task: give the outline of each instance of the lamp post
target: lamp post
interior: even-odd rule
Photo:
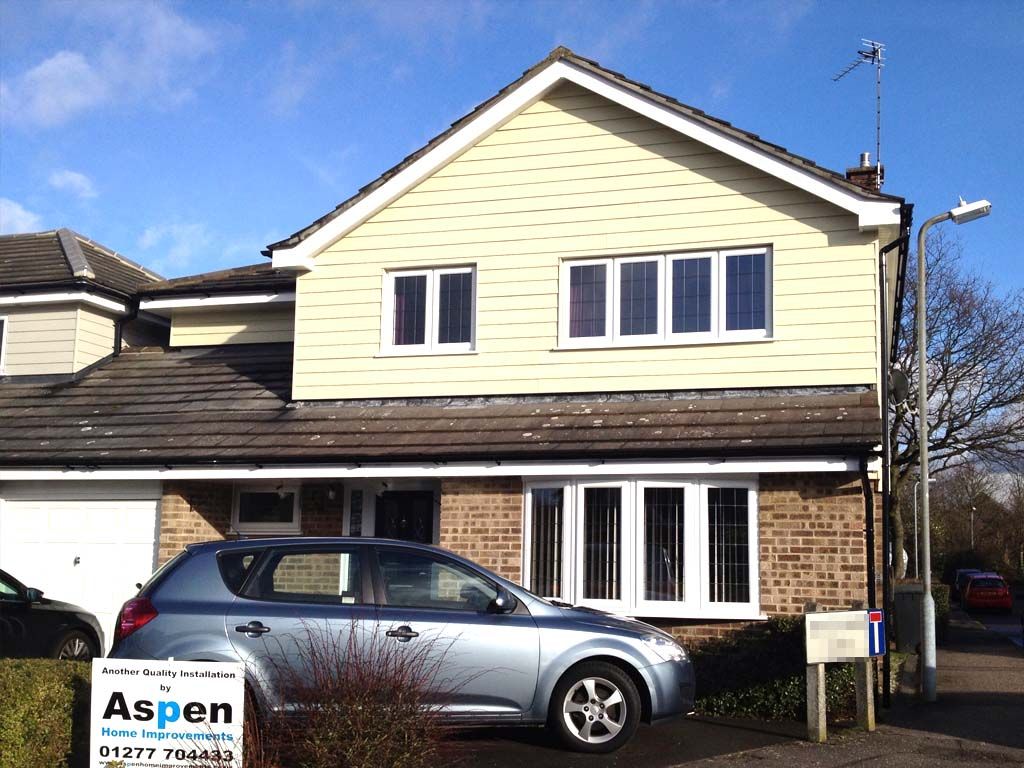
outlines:
[[[973,505],[971,506],[970,527],[970,548],[973,553],[975,549],[975,544],[974,527],[976,507]]]
[[[923,627],[921,649],[922,691],[925,701],[932,702],[936,700],[936,649],[934,600],[931,593],[931,571],[928,458],[928,410],[926,299],[926,235],[929,229],[936,224],[950,219],[958,225],[986,216],[991,212],[991,205],[986,199],[968,204],[961,197],[959,206],[930,218],[921,226],[918,236],[917,316],[918,372],[918,408],[919,424],[918,431],[920,466],[919,477],[923,485],[921,497],[921,523],[923,530],[923,580],[922,623]]]
[[[918,534],[918,491],[920,484],[920,480],[915,482],[914,497],[914,523],[915,563],[915,579],[920,579],[920,554]],[[933,478],[929,478],[928,482],[932,483],[937,480]]]

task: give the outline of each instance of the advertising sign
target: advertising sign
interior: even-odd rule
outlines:
[[[90,768],[102,768],[115,761],[126,768],[178,768],[182,766],[241,766],[244,713],[244,669],[243,664],[102,659],[93,659],[92,666],[90,741]]]
[[[879,610],[851,610],[853,611],[815,612],[805,614],[807,664],[854,661],[885,654],[883,613]]]

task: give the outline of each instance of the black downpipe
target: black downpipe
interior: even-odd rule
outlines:
[[[121,354],[122,349],[123,327],[137,318],[139,311],[139,303],[138,299],[133,299],[130,305],[131,308],[129,314],[120,318],[115,324],[115,333],[113,354],[116,358]]]
[[[891,500],[890,474],[891,470],[891,447],[889,441],[889,415],[890,381],[889,370],[892,362],[886,325],[888,306],[887,276],[885,266],[885,254],[899,247],[899,283],[902,283],[907,251],[909,246],[910,214],[909,205],[901,211],[901,237],[882,248],[879,255],[880,334],[882,370],[881,383],[882,441],[883,454],[881,486],[882,498],[882,580],[883,606],[886,616],[886,643],[892,630],[892,619],[894,612],[890,563],[893,559],[890,522]],[[882,706],[887,708],[891,707],[891,660],[887,651],[882,660]],[[902,302],[902,297],[898,295],[896,307],[897,312]],[[897,332],[894,311],[894,339]]]
[[[867,588],[868,608],[877,608],[875,548],[874,495],[871,486],[867,466],[868,462],[867,458],[860,458],[860,471],[865,507],[865,530],[867,553]]]

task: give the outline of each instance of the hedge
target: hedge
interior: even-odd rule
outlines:
[[[797,618],[773,618],[751,629],[712,643],[703,644],[691,652],[697,679],[697,711],[707,715],[755,718],[773,720],[803,720],[806,716],[806,670],[803,617]],[[829,717],[833,720],[845,720],[854,716],[857,708],[853,664],[833,664],[826,667],[826,698]]]
[[[0,661],[0,768],[74,768],[87,762],[90,667],[89,663],[44,659],[10,659]]]

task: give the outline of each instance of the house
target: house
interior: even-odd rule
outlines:
[[[160,345],[119,345],[111,357],[72,381],[7,380],[0,390],[0,562],[24,580],[88,606],[108,622],[138,581],[192,540],[267,534],[381,536],[437,542],[551,597],[657,621],[685,638],[705,639],[774,615],[799,614],[808,599],[835,608],[871,597],[879,569],[877,477],[885,348],[898,298],[911,206],[879,189],[874,167],[838,174],[561,48],[330,213],[264,251],[269,260],[253,266],[136,286],[131,311],[169,323],[169,339]]]

